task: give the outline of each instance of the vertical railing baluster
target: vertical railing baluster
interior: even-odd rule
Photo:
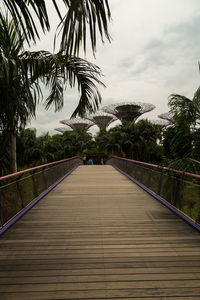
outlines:
[[[59,164],[55,166],[55,170],[56,172],[55,171],[56,176],[56,180],[58,180],[60,176],[60,165]]]
[[[3,208],[3,191],[1,189],[1,182],[0,185],[0,223],[1,229],[3,227],[4,223]]]
[[[43,168],[42,169],[42,174],[43,180],[44,188],[47,189],[47,182],[45,174],[46,167],[45,167]]]
[[[143,165],[141,168],[142,170],[141,169],[140,179],[141,184],[143,180],[144,169]]]
[[[134,177],[136,179],[138,167],[137,163],[136,165]]]
[[[200,207],[198,213],[196,220],[196,223],[200,224]]]
[[[33,187],[34,197],[36,198],[38,196],[37,185],[34,177],[35,173],[34,169],[33,171],[30,172],[31,174],[32,179],[33,183]]]
[[[25,203],[23,194],[23,190],[20,182],[21,179],[24,174],[20,175],[18,178],[17,176],[16,183],[18,192],[20,197],[21,203],[21,207],[23,208],[25,207]]]
[[[180,182],[179,177],[176,173],[176,175],[174,174],[175,181],[173,193],[173,206],[177,207],[177,199],[179,199],[179,198]]]
[[[62,176],[64,176],[65,172],[65,163],[63,163],[62,166]]]
[[[147,184],[148,189],[149,188],[151,184],[151,181],[153,169],[151,167],[149,170],[149,174]]]
[[[55,183],[54,182],[54,172],[52,167],[49,167],[48,171],[49,171],[52,181],[51,184]]]
[[[163,170],[161,170],[161,171],[160,175],[161,173],[160,178],[158,188],[157,194],[160,195],[161,193],[162,186],[163,176]]]

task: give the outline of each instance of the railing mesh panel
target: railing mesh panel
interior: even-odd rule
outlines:
[[[130,176],[161,197],[175,207],[181,211],[196,222],[200,224],[200,176],[195,178],[194,174],[185,173],[157,166],[115,157],[111,157],[113,158],[108,159],[107,163],[115,166]]]
[[[39,168],[34,168],[28,171],[24,171],[18,175],[17,174],[11,177],[4,179],[0,180],[0,228],[2,228],[6,222],[7,222],[12,218],[38,196],[46,190],[53,184],[55,183],[76,166],[82,164],[82,159],[75,157],[77,158],[68,159],[64,161],[38,167]]]

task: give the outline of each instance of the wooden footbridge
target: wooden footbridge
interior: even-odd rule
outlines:
[[[80,166],[65,179],[6,232],[0,237],[0,300],[79,299],[108,299],[113,300],[118,299],[151,300],[155,299],[184,300],[200,299],[200,237],[199,233],[177,216],[110,165],[94,166]]]

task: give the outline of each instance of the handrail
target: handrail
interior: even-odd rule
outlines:
[[[148,163],[134,160],[124,158],[116,156],[112,156],[109,158],[115,158],[131,162],[140,164],[145,165],[152,167],[158,168],[164,170],[179,174],[184,175],[186,175],[200,180],[200,175],[187,172],[181,171],[166,167],[158,165]]]
[[[139,161],[124,158],[115,156],[111,156],[107,161],[106,164],[111,164],[150,194],[155,198],[193,226],[200,231],[200,199],[199,195],[200,193],[200,175],[194,174],[173,169],[157,165]]]
[[[41,165],[31,168],[23,170],[7,175],[0,177],[0,181],[3,180],[19,175],[24,174],[28,172],[34,171],[41,168],[45,168],[49,166],[55,165],[66,161],[78,158],[81,158],[77,156],[75,156],[70,158],[69,158],[53,162]]]
[[[83,164],[82,158],[77,156],[69,158],[49,163],[38,166],[24,170],[15,173],[0,177],[0,235],[12,224],[15,222],[34,205],[62,180],[79,165]]]

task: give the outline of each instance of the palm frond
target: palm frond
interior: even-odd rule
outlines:
[[[100,81],[101,71],[97,66],[83,59],[76,57],[70,60],[68,56],[60,53],[54,55],[46,51],[40,51],[38,52],[25,52],[19,56],[19,62],[29,75],[30,81],[34,82],[40,79],[46,86],[50,88],[50,94],[45,103],[46,109],[48,109],[53,103],[56,111],[60,110],[63,106],[63,91],[68,85],[72,88],[77,85],[80,95],[79,103],[73,114],[73,117],[77,115],[82,116],[87,112],[95,112],[98,108],[101,101],[101,96],[96,85],[97,84],[103,86],[105,85]]]
[[[68,10],[66,14],[60,23],[58,27],[58,32],[62,32],[61,46],[60,50],[63,51],[70,56],[74,55],[78,55],[80,46],[82,44],[85,52],[86,50],[86,41],[87,29],[90,35],[91,45],[94,54],[96,50],[96,41],[97,27],[103,43],[104,41],[104,37],[110,41],[110,36],[108,32],[108,22],[111,17],[108,1],[106,0],[66,0],[66,4],[68,8]]]
[[[60,49],[69,55],[72,56],[78,55],[81,44],[86,51],[86,40],[87,30],[89,31],[92,49],[95,53],[96,43],[96,36],[97,28],[103,42],[104,37],[110,41],[110,37],[108,31],[108,21],[110,20],[111,16],[108,0],[62,0],[66,10],[64,12],[64,18],[57,0],[51,0],[56,12],[59,16],[60,22],[57,29],[57,34],[62,34]],[[36,39],[40,38],[38,29],[35,23],[35,18],[38,19],[43,32],[50,30],[50,23],[45,0],[31,0],[27,1],[17,0],[3,0],[4,5],[9,11],[14,21],[18,33],[21,39],[23,35],[28,42],[31,40],[36,41]],[[3,18],[3,14],[0,10],[0,19]],[[55,39],[56,41],[56,34]]]
[[[197,118],[198,119],[200,119],[200,86],[195,93],[193,97],[193,100],[192,100],[194,104],[196,110]]]
[[[200,168],[200,162],[194,159],[188,157],[186,158],[179,158],[171,160],[168,162],[167,167],[177,170],[180,170],[184,172],[190,172],[195,174],[199,174]]]
[[[39,39],[39,33],[32,13],[34,12],[40,24],[43,31],[51,29],[50,28],[49,20],[48,16],[45,1],[43,0],[31,0],[27,1],[15,0],[3,0],[3,2],[5,6],[9,11],[12,17],[16,27],[18,33],[20,37],[24,36],[28,42],[32,39],[34,42],[38,37]],[[3,14],[0,10],[0,18],[2,18]]]
[[[170,95],[169,100],[170,111],[173,115],[174,121],[180,125],[181,125],[181,123],[188,126],[189,127],[196,124],[197,113],[196,108],[193,101],[186,97],[182,95],[175,94],[171,94],[173,95]]]

